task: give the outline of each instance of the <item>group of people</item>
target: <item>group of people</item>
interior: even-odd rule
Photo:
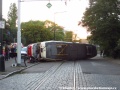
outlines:
[[[16,47],[14,45],[8,46],[9,45],[4,45],[3,48],[3,55],[5,60],[7,61],[11,58],[17,57],[16,56]]]

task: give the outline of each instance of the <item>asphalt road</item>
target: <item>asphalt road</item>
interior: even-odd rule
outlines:
[[[12,76],[7,78],[0,81],[0,86],[1,90],[120,90],[120,65],[104,60],[100,59],[91,59],[87,60],[83,60],[69,61],[64,61],[46,62],[41,62],[41,63],[37,65],[27,69],[18,74],[16,74]]]

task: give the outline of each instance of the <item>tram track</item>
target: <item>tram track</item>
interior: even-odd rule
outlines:
[[[73,90],[76,90],[76,61],[74,61],[74,79],[73,86]]]
[[[42,75],[38,76],[38,78],[37,79],[33,81],[28,84],[25,90],[61,90],[67,88],[65,89],[76,90],[80,90],[78,89],[79,87],[77,86],[87,86],[83,83],[78,82],[78,80],[83,81],[85,81],[79,61],[62,61],[64,62],[60,62],[55,65],[52,67]]]
[[[68,76],[66,72],[69,72],[70,74],[71,69],[72,71],[71,66],[74,67],[72,66],[73,62],[68,62],[64,61],[66,62],[60,63],[62,64],[57,67],[59,68],[55,68],[57,69],[52,73],[45,79],[44,80],[42,83],[37,86],[34,90],[62,90],[59,88],[63,88],[68,87],[66,86],[70,84],[66,83],[67,81],[66,80],[66,76]],[[64,76],[61,76],[62,75]]]
[[[52,67],[41,76],[39,76],[41,77],[35,80],[34,81],[34,82],[29,83],[26,88],[25,90],[37,90],[49,77],[55,73],[64,62],[64,61],[60,63],[59,63]]]

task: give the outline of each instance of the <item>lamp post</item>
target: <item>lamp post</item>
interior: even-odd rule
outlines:
[[[61,12],[55,12],[54,15],[54,40],[56,40],[56,33],[55,35],[56,31],[55,33],[56,29],[55,19],[55,15],[59,13],[64,13],[68,11],[63,11]]]

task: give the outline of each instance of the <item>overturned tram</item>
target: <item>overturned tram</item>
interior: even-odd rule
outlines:
[[[96,56],[97,54],[96,46],[89,44],[83,44],[70,42],[58,41],[43,41],[45,42],[41,42],[40,45],[40,51],[41,59],[44,60],[75,60],[86,59],[91,58]]]

